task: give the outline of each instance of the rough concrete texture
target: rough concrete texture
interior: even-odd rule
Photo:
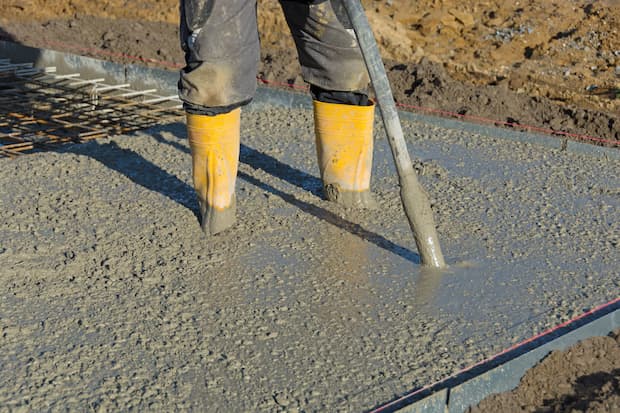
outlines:
[[[136,135],[64,147],[60,151],[1,160],[0,193],[0,407],[33,410],[168,410],[193,408],[197,411],[363,411],[467,366],[518,341],[616,296],[620,288],[618,242],[620,216],[618,162],[409,122],[403,124],[421,181],[430,194],[444,254],[451,268],[445,272],[422,271],[400,200],[388,144],[378,128],[373,182],[379,209],[353,212],[321,200],[310,110],[267,109],[243,114],[241,162],[237,188],[238,221],[234,229],[206,239],[196,219],[197,204],[191,185],[190,157],[183,125],[173,124]]]

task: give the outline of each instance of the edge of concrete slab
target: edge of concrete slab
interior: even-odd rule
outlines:
[[[174,71],[147,67],[134,64],[120,64],[53,50],[35,48],[7,41],[0,41],[0,57],[8,58],[14,63],[31,63],[40,68],[54,66],[58,73],[80,72],[84,77],[102,78],[111,83],[130,83],[134,89],[157,89],[160,94],[177,95],[178,72]],[[620,151],[616,148],[603,147],[543,134],[467,122],[460,120],[402,111],[398,115],[403,119],[451,129],[461,130],[489,137],[537,145],[552,149],[583,154],[599,158],[620,159]],[[312,103],[308,94],[259,86],[253,102],[249,105],[248,110],[259,110],[267,106],[274,106],[294,108],[312,108]]]
[[[578,342],[591,337],[606,335],[620,327],[620,297],[612,301],[586,313],[541,335],[533,337],[496,355],[485,361],[463,370],[458,373],[432,385],[414,391],[391,402],[370,411],[374,413],[424,413],[439,412],[460,413],[477,404],[490,395],[515,389],[528,369],[534,366],[554,350],[563,350]]]

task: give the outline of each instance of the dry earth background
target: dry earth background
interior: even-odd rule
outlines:
[[[397,101],[401,104],[447,111],[459,114],[595,137],[614,145],[620,138],[620,129],[618,125],[620,66],[620,2],[616,0],[523,1],[510,3],[500,1],[446,0],[398,0],[376,1],[364,0],[364,4],[384,56]],[[43,0],[5,0],[0,3],[0,36],[30,45],[67,50],[122,61],[120,53],[177,65],[182,63],[177,30],[178,0],[127,1]],[[259,76],[269,82],[302,85],[293,44],[276,0],[260,0],[259,5],[259,21],[262,44],[262,61]]]
[[[618,122],[620,67],[620,2],[615,0],[597,1],[521,1],[505,5],[502,1],[365,0],[364,4],[380,44],[398,103],[490,118],[497,121],[532,125],[553,130],[601,138],[609,145],[620,139]],[[178,47],[177,0],[124,1],[54,0],[1,0],[0,5],[0,37],[33,46],[53,48],[120,61],[132,60],[125,55],[154,60],[148,64],[165,66],[182,64],[182,55]],[[531,411],[541,408],[551,411],[579,410],[604,411],[618,407],[618,380],[620,368],[618,332],[614,336],[593,339],[566,353],[554,353],[539,370],[525,377],[525,388],[505,399],[500,396],[479,406],[479,411],[509,411],[520,408]],[[262,59],[259,76],[266,82],[303,86],[293,46],[276,0],[259,1]],[[545,399],[533,395],[538,388],[544,388],[556,404],[546,404]],[[561,387],[573,387],[574,397],[562,398]],[[559,372],[567,365],[572,366],[568,378],[561,378]],[[582,361],[586,358],[595,362],[586,369]],[[579,394],[589,405],[580,404]],[[577,382],[585,376],[590,382]]]

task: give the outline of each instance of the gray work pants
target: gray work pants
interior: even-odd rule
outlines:
[[[179,85],[179,96],[189,108],[201,109],[220,108],[219,113],[247,103],[252,99],[256,90],[256,75],[260,56],[256,14],[256,0],[181,0],[181,20],[180,25],[181,45],[185,52],[186,66],[181,71]],[[338,0],[313,1],[279,0],[296,45],[305,82],[327,90],[350,92],[362,91],[368,86],[369,78],[355,36]]]

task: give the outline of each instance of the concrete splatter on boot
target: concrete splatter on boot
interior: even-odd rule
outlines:
[[[373,135],[374,105],[363,106],[329,103],[314,101],[314,116],[316,143],[318,162],[324,189],[324,194],[327,199],[348,207],[365,208],[372,208],[376,205],[370,189],[373,149]]]
[[[199,203],[201,215],[201,225],[204,232],[209,235],[214,235],[232,226],[236,218],[236,210],[235,187],[238,165],[240,145],[240,109],[238,108],[230,112],[214,116],[187,114],[187,125],[188,137],[192,155],[193,181]]]

